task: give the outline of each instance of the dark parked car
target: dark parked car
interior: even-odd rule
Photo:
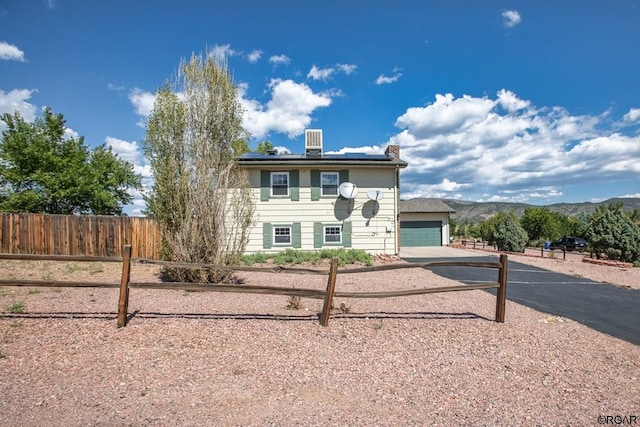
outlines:
[[[585,251],[587,244],[586,240],[581,238],[575,237],[568,237],[566,236],[554,241],[550,243],[550,249],[565,249],[568,251],[578,250],[579,251]]]

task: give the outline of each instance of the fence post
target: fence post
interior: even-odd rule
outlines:
[[[332,304],[335,291],[335,286],[337,277],[338,263],[339,260],[336,256],[331,259],[330,269],[328,279],[327,286],[320,322],[322,326],[328,326],[328,323]]]
[[[501,323],[505,323],[506,292],[507,284],[507,274],[508,258],[506,254],[500,255],[500,260],[501,266],[499,270],[498,283],[499,281],[499,287],[497,291],[496,306],[496,310],[495,321]]]
[[[119,297],[117,321],[117,327],[125,327],[127,318],[129,293],[130,269],[130,262],[132,250],[131,245],[125,245],[123,248],[123,258],[122,273]]]

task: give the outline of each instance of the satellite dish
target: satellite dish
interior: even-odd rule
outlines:
[[[368,191],[367,194],[368,198],[374,201],[377,201],[383,199],[384,195],[383,191],[379,190],[370,190],[372,191]]]
[[[358,194],[358,190],[356,185],[350,182],[345,182],[339,185],[339,193],[342,198],[347,199],[355,199]]]

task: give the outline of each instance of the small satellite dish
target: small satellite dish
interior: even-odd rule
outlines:
[[[342,198],[347,199],[355,199],[358,194],[358,190],[356,185],[350,182],[345,182],[339,185],[339,193]]]
[[[367,195],[369,199],[376,201],[383,199],[384,195],[383,191],[379,190],[372,190],[367,192]]]

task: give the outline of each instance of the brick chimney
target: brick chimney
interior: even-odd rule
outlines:
[[[389,158],[393,160],[400,160],[400,149],[399,145],[390,145],[386,148],[385,153],[385,155]]]

